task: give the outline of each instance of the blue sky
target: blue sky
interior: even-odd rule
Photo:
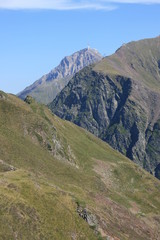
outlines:
[[[17,93],[29,85],[56,66],[63,57],[88,46],[88,44],[92,47],[98,49],[102,55],[110,55],[122,44],[130,41],[153,37],[160,35],[160,0],[113,0],[109,1],[105,0],[76,1],[72,0],[21,0],[0,0],[0,89],[7,92]]]

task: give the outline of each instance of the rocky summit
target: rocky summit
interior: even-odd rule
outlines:
[[[121,47],[112,55],[103,59],[94,66],[87,67],[75,75],[69,83],[55,99],[50,105],[52,111],[61,118],[69,120],[86,129],[111,145],[115,149],[119,151],[148,171],[160,179],[160,92],[160,36],[152,39],[147,39],[126,44]]]
[[[27,95],[29,95],[35,98],[38,102],[46,104],[50,103],[62,89],[66,86],[69,81],[74,75],[76,73],[85,67],[91,64],[93,64],[99,62],[102,58],[101,54],[96,50],[88,47],[75,53],[70,56],[65,57],[56,68],[55,68],[31,85],[18,94],[18,95],[21,99],[25,99]]]

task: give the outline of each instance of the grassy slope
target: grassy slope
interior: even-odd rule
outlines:
[[[108,235],[123,239],[157,239],[160,223],[160,182],[154,178],[103,142],[84,130],[51,114],[47,108],[32,101],[30,105],[23,102],[14,96],[1,93],[6,99],[0,98],[0,159],[3,160],[0,169],[0,186],[1,190],[0,199],[1,212],[0,223],[0,239],[98,239],[94,232],[82,218],[80,218],[76,212],[76,202],[82,206],[85,206],[89,212],[95,214],[99,223],[98,230],[103,237]],[[12,171],[7,171],[7,164],[14,166],[18,170]]]
[[[94,70],[103,72],[104,73],[114,75],[120,75],[130,77],[143,83],[151,89],[158,91],[160,90],[160,84],[159,80],[160,76],[160,69],[158,65],[159,65],[160,59],[160,37],[159,37],[151,39],[147,39],[129,43],[124,45],[116,51],[116,53],[108,57],[104,58],[101,62],[97,64]]]
[[[31,87],[29,87],[25,90],[23,91],[19,94],[21,99],[25,99],[28,94],[34,98],[35,98],[37,102],[46,104],[46,105],[52,101],[60,91],[60,90],[64,88],[68,82],[72,77],[71,75],[70,77],[66,77],[61,79],[54,79],[54,81],[49,82],[51,81],[46,82],[46,81],[41,84],[35,83],[35,86],[32,90]]]

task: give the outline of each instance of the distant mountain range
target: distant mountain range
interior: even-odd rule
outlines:
[[[72,77],[79,71],[85,67],[91,64],[93,64],[99,62],[102,58],[101,54],[96,50],[94,49],[89,48],[85,48],[85,49],[79,51],[75,53],[70,56],[65,57],[56,68],[55,68],[31,85],[18,94],[18,95],[21,99],[25,99],[27,95],[29,95],[35,98],[38,102],[46,104],[50,103],[56,96],[67,84]]]
[[[160,179],[160,36],[152,39],[147,39],[135,42],[131,42],[122,46],[112,55],[103,59],[95,65],[91,66],[85,68],[74,76],[69,83],[59,94],[49,106],[56,115],[62,118],[73,122],[89,131],[110,144],[114,148],[122,153],[145,169],[153,174]]]

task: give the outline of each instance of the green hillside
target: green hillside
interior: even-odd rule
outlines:
[[[98,63],[94,69],[95,71],[99,71],[108,74],[114,74],[129,77],[138,81],[145,85],[151,89],[160,91],[160,79],[159,81],[160,73],[160,37],[156,37],[156,38],[140,40],[141,41],[136,41],[125,44],[117,50],[115,54],[105,58],[99,63]]]
[[[38,240],[42,239],[50,240],[69,239],[73,240],[86,239],[92,240],[97,239],[105,239],[111,237],[116,240],[121,239],[139,240],[148,239],[158,239],[160,226],[160,182],[156,179],[102,141],[83,129],[78,127],[71,123],[60,119],[54,115],[43,105],[37,104],[32,98],[28,97],[25,102],[12,95],[8,95],[0,91],[0,186],[0,239],[7,240],[24,240],[32,239]]]

